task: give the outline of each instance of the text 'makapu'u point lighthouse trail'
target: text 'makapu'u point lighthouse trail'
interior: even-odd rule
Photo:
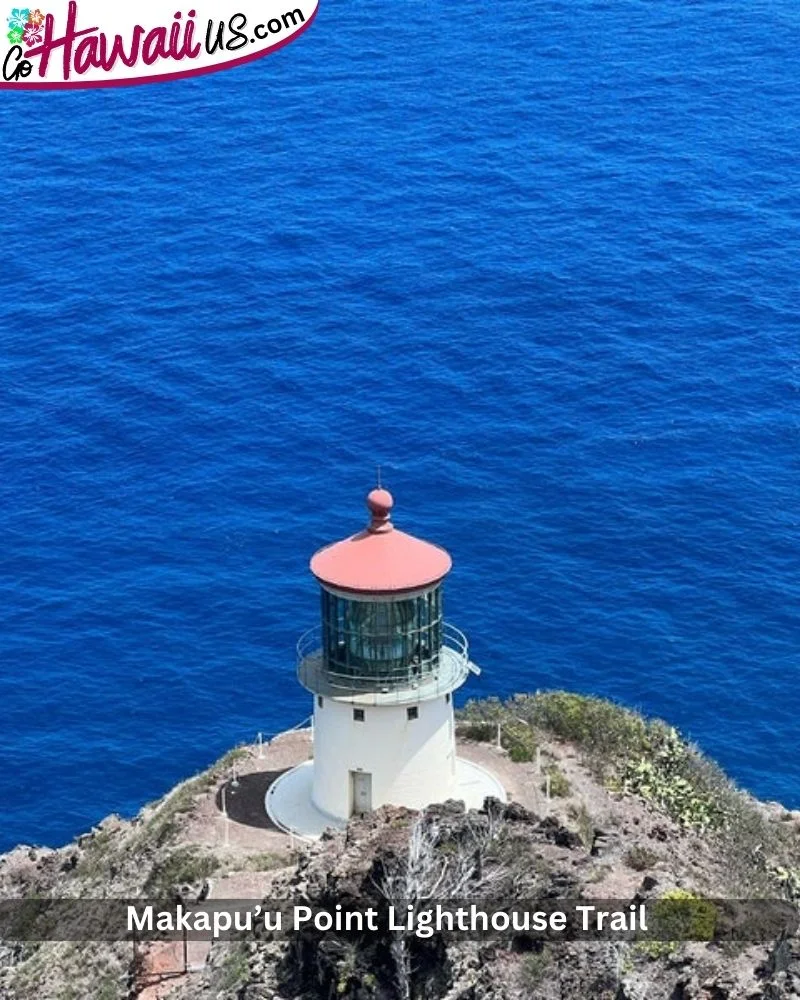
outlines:
[[[363,814],[386,804],[417,809],[449,799],[462,799],[468,808],[479,808],[487,795],[506,800],[501,782],[476,764],[456,758],[453,694],[478,668],[470,661],[467,637],[443,618],[443,583],[453,564],[445,549],[398,530],[392,521],[393,499],[387,489],[375,488],[366,498],[371,520],[363,531],[318,550],[311,560],[311,570],[321,587],[321,623],[303,635],[298,644],[298,679],[314,697],[313,759],[293,769],[274,782],[267,795],[267,811],[276,824],[302,837],[316,837],[328,826],[343,826],[352,815]]]

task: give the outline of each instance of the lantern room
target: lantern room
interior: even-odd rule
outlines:
[[[409,686],[422,677],[435,673],[439,666],[442,635],[442,611],[441,588],[437,587],[416,597],[390,601],[360,600],[344,597],[322,589],[322,629],[324,658],[329,677],[339,677],[354,686],[369,686],[377,682],[383,687]]]

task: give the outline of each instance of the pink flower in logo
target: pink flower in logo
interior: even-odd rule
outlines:
[[[46,16],[40,9],[32,10],[29,15],[29,24],[32,24],[36,26],[40,26],[44,23]]]
[[[43,36],[41,27],[30,22],[25,26],[24,37],[24,42],[28,47],[40,44],[43,40]]]

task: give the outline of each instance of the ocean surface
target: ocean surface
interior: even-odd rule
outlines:
[[[5,179],[0,220],[0,845],[64,842],[111,811],[130,814],[240,741],[296,725],[311,709],[294,676],[295,640],[318,620],[318,597],[306,563],[317,546],[361,528],[377,463],[396,499],[395,523],[449,547],[456,563],[446,594],[448,618],[468,633],[483,675],[466,686],[463,697],[563,687],[604,696],[672,721],[753,793],[800,808],[799,537],[800,8],[794,0],[638,0],[477,3],[326,0],[304,37],[262,61],[202,79],[108,91],[0,94],[0,151]]]

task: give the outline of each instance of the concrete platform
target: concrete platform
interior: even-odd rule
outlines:
[[[265,799],[266,812],[274,824],[283,831],[300,839],[311,841],[318,839],[327,828],[341,829],[346,825],[344,821],[335,819],[317,809],[313,804],[311,798],[313,774],[313,761],[307,761],[278,777],[267,791]],[[456,762],[457,790],[453,797],[464,801],[467,809],[481,809],[486,796],[493,796],[504,802],[508,800],[506,792],[499,780],[487,770],[474,762],[458,758]]]

